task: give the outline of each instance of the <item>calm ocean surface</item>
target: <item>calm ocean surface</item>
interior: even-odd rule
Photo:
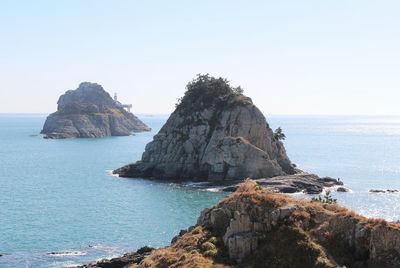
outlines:
[[[167,119],[167,115],[141,115],[141,119],[154,129],[151,133],[142,133],[129,137],[113,137],[94,139],[46,140],[39,133],[47,115],[0,115],[0,255],[0,267],[57,267],[87,263],[100,258],[116,256],[144,245],[160,246],[167,245],[179,230],[194,224],[201,210],[216,203],[224,197],[223,193],[197,191],[173,184],[163,184],[137,179],[125,179],[111,176],[109,171],[140,158],[145,146]],[[274,129],[281,125],[287,137],[285,144],[289,157],[299,168],[323,176],[339,177],[352,191],[348,193],[333,193],[339,202],[366,216],[384,218],[388,220],[400,220],[400,194],[371,194],[368,189],[400,189],[400,117],[332,116],[267,116],[267,120]],[[74,253],[49,256],[47,252],[74,251]]]

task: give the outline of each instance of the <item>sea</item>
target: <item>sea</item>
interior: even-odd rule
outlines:
[[[195,224],[200,212],[206,207],[214,205],[224,198],[226,193],[204,190],[167,182],[163,183],[139,179],[129,179],[113,176],[111,171],[123,165],[140,159],[146,145],[168,119],[168,115],[144,114],[138,117],[152,128],[152,132],[140,133],[126,137],[110,137],[95,139],[78,139],[48,140],[39,134],[47,115],[43,114],[0,114],[0,255],[0,267],[64,267],[88,263],[104,258],[115,257],[145,245],[156,247],[168,245],[173,237],[181,230]],[[339,203],[365,216],[395,221],[400,220],[400,193],[369,193],[370,189],[385,189],[400,190],[400,116],[289,116],[265,115],[272,129],[281,127],[286,136],[284,143],[289,157],[299,168],[319,175],[339,178],[350,191],[346,193],[332,193]],[[299,193],[292,196],[312,198]]]

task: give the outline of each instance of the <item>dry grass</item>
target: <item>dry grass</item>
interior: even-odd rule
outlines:
[[[292,198],[288,196],[271,192],[266,190],[262,190],[260,186],[254,181],[250,179],[246,179],[244,183],[232,194],[223,199],[220,203],[232,203],[237,202],[244,199],[249,200],[251,203],[259,205],[264,206],[275,208],[281,207],[289,203]]]
[[[160,268],[173,267],[229,267],[216,262],[217,259],[224,255],[225,250],[221,251],[221,242],[208,231],[203,229],[204,228],[200,226],[186,234],[172,246],[159,249],[152,253],[149,257],[145,259],[138,265],[132,265],[131,268],[136,267],[158,267]]]
[[[314,243],[310,236],[301,228],[283,225],[277,230],[266,234],[266,239],[252,255],[245,259],[244,263],[241,265],[244,267],[269,267],[273,268],[286,267],[297,268],[310,267],[331,268],[335,267],[328,258],[323,248],[319,244]]]
[[[302,210],[295,210],[291,215],[289,219],[289,220],[294,222],[299,221],[305,221],[309,222],[311,220],[311,216],[309,212]]]

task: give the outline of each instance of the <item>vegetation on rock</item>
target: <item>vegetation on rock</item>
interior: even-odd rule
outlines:
[[[317,198],[315,197],[312,198],[312,202],[317,202],[329,204],[336,203],[337,201],[337,199],[333,199],[330,194],[331,193],[328,189],[325,193],[326,194],[322,197],[319,195]]]
[[[278,127],[275,131],[273,135],[273,137],[274,139],[279,141],[281,140],[285,140],[286,137],[281,128],[282,127]]]
[[[183,97],[178,99],[176,106],[176,111],[183,114],[187,114],[207,108],[214,107],[221,109],[228,105],[252,103],[250,99],[243,96],[243,89],[240,87],[232,87],[227,79],[211,77],[209,74],[202,75],[198,74],[197,78],[188,83],[186,87],[186,91]]]

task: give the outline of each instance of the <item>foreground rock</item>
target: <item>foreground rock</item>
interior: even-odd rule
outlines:
[[[187,91],[166,123],[152,141],[147,145],[141,161],[127,165],[113,172],[123,177],[136,177],[147,178],[216,181],[242,180],[248,176],[255,179],[294,174],[295,170],[286,154],[283,143],[279,139],[280,137],[274,134],[260,110],[252,103],[251,99],[242,95],[240,88],[232,88],[227,81],[221,78],[217,79],[205,75],[200,77],[188,84]]]
[[[126,254],[121,257],[114,258],[109,260],[105,259],[92,264],[85,265],[76,267],[77,268],[121,268],[125,267],[129,265],[136,264],[140,263],[144,258],[150,255],[150,253],[155,249],[147,246],[139,249],[138,251],[129,253]]]
[[[99,85],[94,83],[82,82],[76,90],[70,90],[60,97],[58,101],[58,111],[48,116],[41,133],[46,134],[45,138],[55,139],[70,138],[96,138],[110,136],[127,136],[135,132],[149,131],[152,130],[148,127],[134,115],[123,108],[118,102],[114,101],[106,91]]]
[[[378,268],[393,267],[400,267],[400,226],[381,220],[367,219],[333,203],[312,202],[304,199],[297,199],[263,190],[254,181],[248,180],[235,192],[213,207],[205,209],[201,214],[195,227],[191,227],[188,231],[181,231],[181,235],[175,238],[171,246],[155,250],[151,255],[137,264],[133,264],[127,267],[302,267],[374,267]]]

